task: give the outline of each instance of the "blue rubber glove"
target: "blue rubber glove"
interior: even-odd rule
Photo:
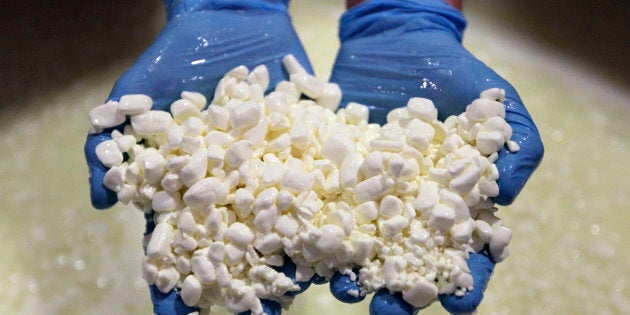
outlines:
[[[169,110],[170,104],[179,98],[182,91],[201,92],[211,101],[217,83],[226,72],[239,65],[244,65],[250,68],[263,64],[267,66],[270,76],[270,89],[279,81],[289,79],[282,65],[282,57],[291,53],[312,74],[312,69],[287,13],[288,0],[240,1],[216,0],[165,0],[168,21],[156,40],[118,80],[107,99],[116,101],[126,94],[146,94],[153,98],[153,109]],[[95,149],[98,144],[111,138],[112,128],[98,134],[88,134],[84,150],[90,172],[91,200],[94,207],[98,209],[109,208],[117,202],[116,194],[103,186],[103,178],[108,169],[96,158]],[[162,315],[187,314],[195,309],[184,305],[176,291],[162,293],[154,286],[149,286],[155,314]],[[272,314],[280,314],[280,305],[272,301],[263,301],[264,306]],[[155,226],[150,213],[147,217],[146,233],[151,233]],[[306,283],[297,283],[306,287]]]
[[[483,298],[483,293],[486,288],[494,269],[495,264],[486,251],[478,253],[471,253],[467,263],[474,280],[474,290],[460,297],[452,294],[441,294],[437,296],[443,306],[450,314],[468,314],[475,310]],[[413,314],[416,310],[412,305],[404,301],[400,293],[391,294],[386,288],[375,293],[369,308],[370,314],[401,315]]]
[[[506,121],[510,124],[513,130],[512,140],[520,144],[520,150],[514,154],[505,149],[501,150],[496,164],[500,174],[498,182],[500,194],[493,200],[502,206],[512,203],[542,159],[543,147],[538,130],[516,91],[508,82],[479,60],[463,47],[461,42],[466,23],[463,14],[442,0],[373,0],[362,3],[347,11],[341,19],[339,35],[341,44],[330,81],[338,83],[343,92],[342,107],[350,101],[361,103],[370,107],[370,121],[385,124],[387,112],[395,108],[405,106],[410,97],[422,97],[431,99],[437,107],[440,119],[463,112],[466,105],[478,97],[481,91],[497,87],[505,90]],[[473,270],[493,270],[493,264],[486,254],[486,259],[471,258],[468,262],[475,282],[475,289],[463,298],[439,297],[444,307],[454,313],[472,312],[479,305],[491,273],[479,272]],[[414,310],[399,297],[384,293],[375,294],[371,306],[371,313],[380,315],[409,314]],[[337,276],[340,288],[353,286],[347,278]],[[345,294],[332,291],[334,295],[341,295],[343,300]],[[331,288],[337,288],[337,283],[331,283]]]
[[[169,110],[170,103],[180,98],[181,91],[191,91],[203,93],[210,101],[216,85],[226,72],[239,65],[246,65],[251,69],[259,64],[267,65],[270,76],[270,89],[278,82],[289,77],[282,67],[282,58],[288,54],[293,54],[306,69],[312,73],[311,66],[292,26],[287,12],[288,0],[243,1],[215,0],[181,0],[179,1],[165,1],[168,15],[168,22],[152,45],[144,52],[128,71],[119,78],[109,96],[108,100],[119,100],[121,96],[128,94],[146,94],[153,98],[153,109]],[[91,200],[94,207],[98,209],[109,208],[117,202],[115,193],[106,188],[101,181],[108,169],[100,163],[95,154],[95,147],[100,143],[111,138],[111,129],[102,133],[88,135],[85,147],[85,155],[90,172]]]

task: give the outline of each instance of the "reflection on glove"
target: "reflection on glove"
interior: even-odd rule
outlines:
[[[189,314],[198,310],[197,308],[190,307],[185,305],[183,301],[177,292],[173,290],[166,293],[162,293],[154,284],[149,287],[152,303],[153,301],[153,310],[154,314],[159,315],[185,315]]]
[[[537,129],[516,91],[508,82],[476,58],[462,46],[461,41],[466,22],[462,14],[442,0],[411,1],[407,0],[372,0],[358,5],[346,12],[340,21],[340,32],[341,48],[338,54],[330,81],[339,84],[343,93],[342,106],[351,101],[370,106],[370,121],[382,124],[386,122],[387,113],[394,108],[405,106],[410,97],[421,97],[432,99],[438,110],[440,119],[463,112],[467,104],[479,97],[480,92],[495,87],[505,90],[506,121],[510,124],[513,130],[512,140],[519,144],[520,150],[514,154],[505,149],[501,150],[496,164],[500,174],[498,182],[500,194],[493,201],[505,206],[514,200],[542,159],[543,146]],[[468,261],[475,283],[475,289],[461,298],[453,296],[439,296],[443,306],[452,313],[472,312],[481,302],[485,288],[495,264],[484,254],[472,254]],[[387,315],[412,313],[413,309],[397,295],[392,295],[388,291],[376,293],[370,306],[371,314]],[[352,282],[342,276],[336,276],[331,286],[334,295],[352,299],[340,292],[335,292],[336,288],[352,287]]]
[[[124,73],[116,83],[108,99],[118,101],[121,96],[128,94],[145,94],[150,96],[154,101],[153,109],[169,110],[170,104],[179,98],[182,91],[200,92],[210,99],[218,82],[224,74],[236,66],[243,65],[252,68],[263,63],[269,70],[271,89],[278,82],[289,77],[282,67],[282,58],[288,54],[293,54],[306,69],[313,73],[304,51],[291,24],[287,11],[288,0],[247,1],[201,0],[181,0],[179,1],[166,1],[169,20],[155,41],[139,58],[129,70]],[[110,139],[111,130],[107,130],[103,133],[88,135],[85,147],[85,155],[91,174],[90,182],[92,203],[95,208],[102,209],[108,208],[117,202],[116,195],[105,187],[102,182],[103,176],[107,170],[96,157],[94,151],[96,146],[103,141]]]
[[[483,295],[494,269],[495,264],[487,252],[471,253],[467,263],[474,280],[474,290],[460,297],[452,294],[441,294],[438,297],[443,307],[451,314],[467,314],[473,312],[478,306],[483,299]],[[406,315],[411,314],[415,311],[413,306],[404,301],[401,293],[391,294],[385,289],[376,293],[370,304],[370,314],[373,315]]]

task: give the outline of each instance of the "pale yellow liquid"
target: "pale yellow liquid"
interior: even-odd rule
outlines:
[[[630,110],[627,91],[610,85],[604,78],[567,61],[561,56],[544,52],[540,45],[516,34],[502,32],[500,27],[473,11],[468,14],[469,23],[465,43],[475,54],[509,80],[517,89],[539,127],[547,152],[542,164],[514,204],[500,210],[499,215],[514,232],[510,258],[498,265],[479,310],[479,314],[630,314],[628,274],[630,270],[630,215],[627,206],[630,201],[630,123]],[[56,92],[33,99],[28,110],[0,118],[2,151],[0,167],[2,211],[0,215],[0,314],[151,314],[151,306],[147,288],[140,276],[142,215],[132,207],[117,206],[106,211],[92,210],[89,201],[87,170],[82,153],[85,134],[89,126],[87,114],[92,107],[103,102],[115,80],[125,68],[121,65],[107,72],[85,77]],[[337,47],[337,20],[343,9],[341,1],[292,1],[293,18],[319,77],[327,80]],[[368,302],[347,306],[331,297],[324,285],[313,287],[298,297],[288,314],[367,314]],[[445,314],[437,303],[420,313],[425,314]],[[222,308],[216,308],[216,313],[226,313]]]

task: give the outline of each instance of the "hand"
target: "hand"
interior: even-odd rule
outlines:
[[[461,41],[466,22],[461,12],[440,0],[411,1],[399,0],[375,0],[365,2],[347,11],[341,19],[340,30],[341,47],[337,57],[330,82],[338,83],[343,93],[342,106],[351,101],[361,103],[370,107],[370,121],[382,124],[386,122],[386,115],[392,109],[405,106],[410,97],[423,97],[433,100],[439,112],[440,119],[463,112],[466,105],[478,97],[481,91],[497,87],[505,90],[506,121],[510,124],[513,130],[512,140],[519,144],[520,150],[514,154],[505,149],[501,150],[496,164],[500,174],[498,182],[500,194],[493,200],[502,205],[510,204],[516,197],[542,158],[543,148],[538,130],[514,88],[504,79],[476,58],[462,46]],[[473,254],[468,261],[471,270],[490,270],[482,273],[473,272],[475,289],[462,297],[440,297],[443,306],[452,313],[472,312],[479,305],[494,265],[486,254]],[[380,292],[374,296],[371,306],[371,314],[411,314],[414,310],[397,295]],[[338,276],[332,282],[333,294],[337,295],[334,288],[354,285],[346,278]]]
[[[218,82],[226,72],[239,65],[245,65],[251,68],[263,64],[267,66],[270,76],[270,87],[273,88],[277,82],[289,78],[282,68],[282,58],[288,54],[293,54],[306,69],[312,73],[307,57],[292,26],[287,11],[288,0],[244,1],[204,0],[182,0],[178,1],[167,1],[168,22],[155,41],[120,78],[109,95],[108,100],[118,101],[121,96],[128,94],[145,94],[150,96],[154,103],[153,108],[168,111],[171,103],[179,98],[182,91],[200,92],[210,99]],[[107,168],[100,163],[94,152],[98,144],[111,138],[111,129],[101,133],[88,135],[85,147],[85,154],[90,173],[91,199],[94,207],[100,209],[108,208],[117,202],[116,195],[102,184]]]
[[[120,78],[109,95],[108,100],[118,101],[121,96],[128,94],[147,94],[154,100],[153,108],[168,111],[171,103],[179,98],[182,91],[200,92],[210,99],[218,82],[226,72],[239,65],[245,65],[251,69],[264,63],[269,71],[271,89],[278,82],[289,78],[282,67],[282,58],[291,53],[312,74],[311,66],[292,26],[287,12],[288,0],[242,1],[208,0],[165,0],[168,22],[155,41]],[[96,158],[95,149],[98,144],[111,138],[113,127],[100,133],[88,134],[84,149],[87,163],[90,170],[91,202],[96,209],[109,208],[117,202],[116,194],[103,186],[103,178],[108,169]],[[176,291],[161,293],[154,285],[150,289],[155,313],[160,315],[187,314],[195,309],[184,305]],[[155,227],[151,215],[147,215],[147,233],[151,233]],[[280,307],[276,302],[268,301],[263,304],[279,313]]]

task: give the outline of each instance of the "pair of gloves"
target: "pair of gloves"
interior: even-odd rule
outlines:
[[[367,105],[370,109],[370,122],[385,123],[387,113],[394,108],[405,106],[409,97],[424,97],[433,100],[440,114],[440,119],[463,112],[466,106],[484,90],[497,87],[505,90],[506,119],[513,129],[512,139],[521,146],[516,154],[503,148],[496,163],[500,174],[498,182],[500,194],[493,200],[501,205],[511,204],[543,157],[543,146],[537,129],[516,91],[510,84],[466,50],[461,43],[466,21],[462,13],[441,0],[369,0],[348,10],[341,18],[339,34],[341,45],[330,80],[338,84],[343,92],[342,106],[352,101]],[[164,0],[167,11],[168,22],[155,41],[117,81],[108,99],[114,101],[127,94],[147,94],[154,100],[154,109],[168,110],[183,90],[200,92],[211,100],[216,85],[225,72],[241,64],[252,68],[263,63],[269,69],[271,89],[278,82],[289,78],[280,61],[285,55],[292,54],[312,74],[312,69],[305,52],[292,26],[287,10],[289,0]],[[473,253],[467,262],[474,280],[474,290],[462,296],[442,295],[438,298],[445,309],[453,314],[473,312],[480,303],[495,265],[487,252]],[[100,163],[95,154],[95,146],[111,137],[111,129],[98,134],[88,134],[84,152],[90,171],[91,200],[94,207],[100,209],[109,208],[117,202],[116,194],[102,184],[107,168]],[[373,296],[370,306],[370,315],[412,314],[416,310],[402,299],[402,295],[383,290]],[[177,292],[162,293],[154,285],[150,289],[155,313],[162,315],[188,314],[196,309],[184,305]],[[358,284],[340,273],[331,278],[331,293],[343,302],[353,303],[362,300],[349,294],[349,290],[358,288]],[[280,304],[272,301],[263,301],[267,314],[281,314]],[[290,276],[295,273],[295,267],[288,259],[281,271]],[[319,277],[299,284],[304,292],[312,282],[323,283]],[[147,233],[151,233],[155,225],[147,215]]]

